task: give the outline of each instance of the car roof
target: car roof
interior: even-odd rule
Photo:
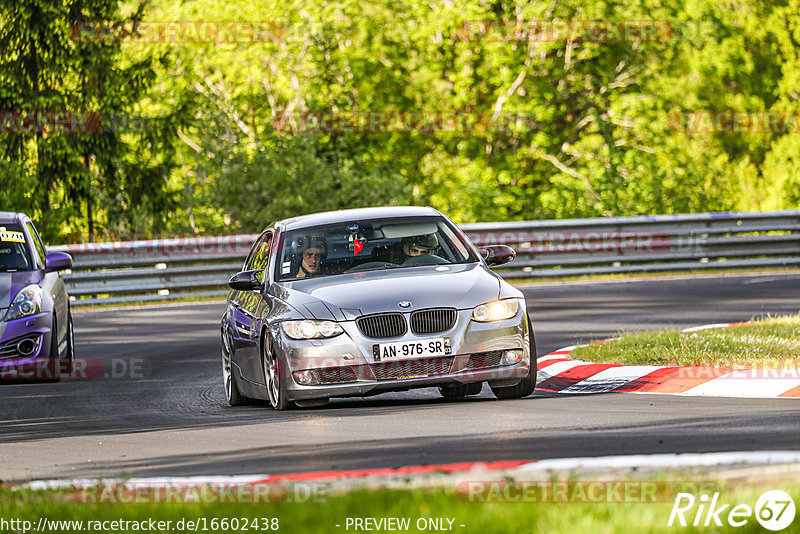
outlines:
[[[279,221],[275,224],[286,231],[308,227],[329,224],[334,224],[356,220],[401,217],[426,216],[442,216],[439,212],[431,207],[400,206],[396,207],[376,207],[331,211],[305,215]]]
[[[17,223],[22,222],[26,218],[24,214],[15,212],[0,211],[0,223]]]

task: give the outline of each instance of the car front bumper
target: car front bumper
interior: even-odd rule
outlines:
[[[44,312],[38,314],[8,321],[0,321],[0,379],[45,379],[52,378],[52,364],[50,360],[50,349],[52,326],[52,317],[50,313]],[[23,355],[17,348],[21,340],[31,340],[35,345],[33,352]]]
[[[429,335],[416,335],[410,332],[401,338],[386,340],[369,339],[363,336],[353,320],[340,323],[345,332],[333,339],[293,341],[280,331],[276,337],[277,350],[286,365],[282,377],[286,394],[290,400],[300,400],[331,397],[366,396],[391,391],[401,391],[407,389],[487,381],[496,386],[515,385],[530,372],[531,358],[524,301],[517,315],[511,319],[482,324],[471,319],[471,310],[459,310],[455,326],[448,331]],[[452,353],[444,356],[374,361],[373,344],[400,341],[426,341],[443,337],[449,340]],[[298,382],[298,372],[313,371],[315,383],[305,385]]]

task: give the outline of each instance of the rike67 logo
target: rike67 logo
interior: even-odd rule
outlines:
[[[698,498],[689,493],[678,493],[669,517],[668,526],[720,527],[726,524],[733,527],[741,527],[746,525],[754,519],[763,527],[771,531],[781,531],[791,525],[795,517],[796,511],[794,500],[786,493],[779,490],[770,490],[761,495],[758,499],[754,508],[747,504],[737,504],[725,503],[720,500],[720,493],[716,492],[711,496],[703,494]]]

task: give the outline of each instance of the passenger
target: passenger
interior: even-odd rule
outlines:
[[[408,237],[403,239],[403,251],[406,256],[413,257],[432,254],[434,250],[438,245],[438,240],[435,234]]]

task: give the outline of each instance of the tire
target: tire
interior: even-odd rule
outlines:
[[[533,330],[530,320],[526,313],[527,328],[529,336],[530,363],[528,374],[517,384],[513,386],[499,387],[490,387],[497,399],[517,399],[526,397],[532,394],[535,389],[536,383],[537,364],[535,342]]]
[[[293,408],[294,404],[287,399],[284,383],[285,383],[284,376],[288,381],[288,374],[285,369],[284,364],[275,351],[270,336],[265,333],[262,337],[261,349],[267,395],[268,400],[273,409],[277,411],[282,411]]]
[[[476,383],[461,384],[442,386],[438,388],[440,393],[445,399],[452,400],[463,398],[467,396],[476,395],[480,393],[484,382],[474,382]]]
[[[239,389],[235,371],[233,367],[231,356],[231,351],[224,331],[222,334],[222,361],[223,383],[227,401],[232,406],[239,406],[251,404],[251,399],[241,394]]]
[[[58,349],[58,327],[57,318],[54,312],[52,319],[52,323],[50,343],[50,352],[46,367],[46,376],[42,377],[42,380],[46,382],[58,382],[61,378],[61,362]]]
[[[70,310],[68,313],[67,338],[67,352],[64,358],[59,361],[59,370],[60,376],[69,376],[73,373],[75,357],[74,339],[73,322]]]

